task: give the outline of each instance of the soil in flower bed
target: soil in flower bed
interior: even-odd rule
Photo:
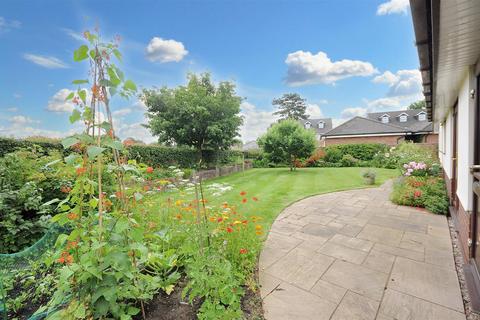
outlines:
[[[169,295],[162,292],[155,296],[153,300],[148,303],[145,307],[146,315],[146,320],[191,320],[198,319],[196,315],[203,301],[202,299],[195,299],[191,305],[186,301],[182,300],[181,294],[187,283],[186,279],[182,277],[176,285],[174,291]],[[244,287],[245,293],[242,299],[241,304],[244,315],[244,319],[253,320],[264,320],[262,302],[260,295],[260,290],[254,291],[247,287]],[[137,320],[141,320],[142,318],[141,314],[139,314],[133,319]]]

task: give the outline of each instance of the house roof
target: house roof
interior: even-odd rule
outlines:
[[[390,122],[387,124],[398,126],[403,128],[411,132],[418,132],[433,131],[433,126],[431,122],[427,121],[418,121],[418,114],[422,113],[426,113],[426,110],[401,110],[399,111],[382,112],[372,113],[368,113],[367,118],[375,120],[381,121],[381,117],[386,114],[390,116]],[[409,115],[406,122],[400,122],[399,117],[403,114]]]
[[[382,123],[382,122],[368,118],[357,116],[340,125],[324,134],[326,136],[358,135],[359,134],[376,134],[397,133],[404,134],[410,131],[402,127],[391,124]]]
[[[308,122],[311,124],[311,129],[315,129],[316,133],[319,134],[323,134],[332,129],[332,119],[330,118],[316,119],[309,119],[311,118],[304,120],[303,119],[299,120],[303,126],[304,124]],[[318,125],[320,122],[324,122],[324,128],[319,128]]]

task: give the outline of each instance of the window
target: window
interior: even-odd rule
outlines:
[[[310,122],[306,122],[305,124],[305,128],[308,129],[310,129],[311,125],[311,123]]]
[[[407,115],[400,115],[399,121],[402,122],[406,122],[407,120]]]
[[[389,121],[389,117],[385,115],[381,118],[382,123],[388,123]]]
[[[426,119],[426,114],[424,113],[420,113],[418,116],[418,120],[421,121],[425,121]]]
[[[325,125],[325,123],[323,122],[319,122],[318,124],[318,128],[323,129]]]

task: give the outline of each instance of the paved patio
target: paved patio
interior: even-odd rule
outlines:
[[[388,199],[391,188],[391,181],[379,188],[348,191],[310,197],[294,204],[283,211],[273,225],[260,258],[260,283],[266,318],[270,320],[284,319],[381,320],[465,320],[464,308],[454,264],[451,241],[446,218],[411,208],[393,205]]]

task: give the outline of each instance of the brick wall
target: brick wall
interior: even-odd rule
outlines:
[[[341,144],[364,143],[381,143],[393,146],[405,140],[403,135],[399,135],[397,136],[383,136],[361,137],[357,137],[335,138],[329,138],[325,139],[325,144],[326,146],[330,145]]]
[[[468,263],[470,255],[470,248],[468,245],[468,239],[470,238],[471,228],[471,216],[464,208],[461,202],[457,198],[458,206],[457,210],[454,210],[451,212],[454,223],[455,229],[457,233],[463,258],[465,263]],[[449,178],[444,171],[444,177],[447,190],[449,196],[451,199],[452,182]]]
[[[424,143],[431,144],[437,144],[438,146],[438,139],[439,141],[438,134],[433,133],[425,136]]]

